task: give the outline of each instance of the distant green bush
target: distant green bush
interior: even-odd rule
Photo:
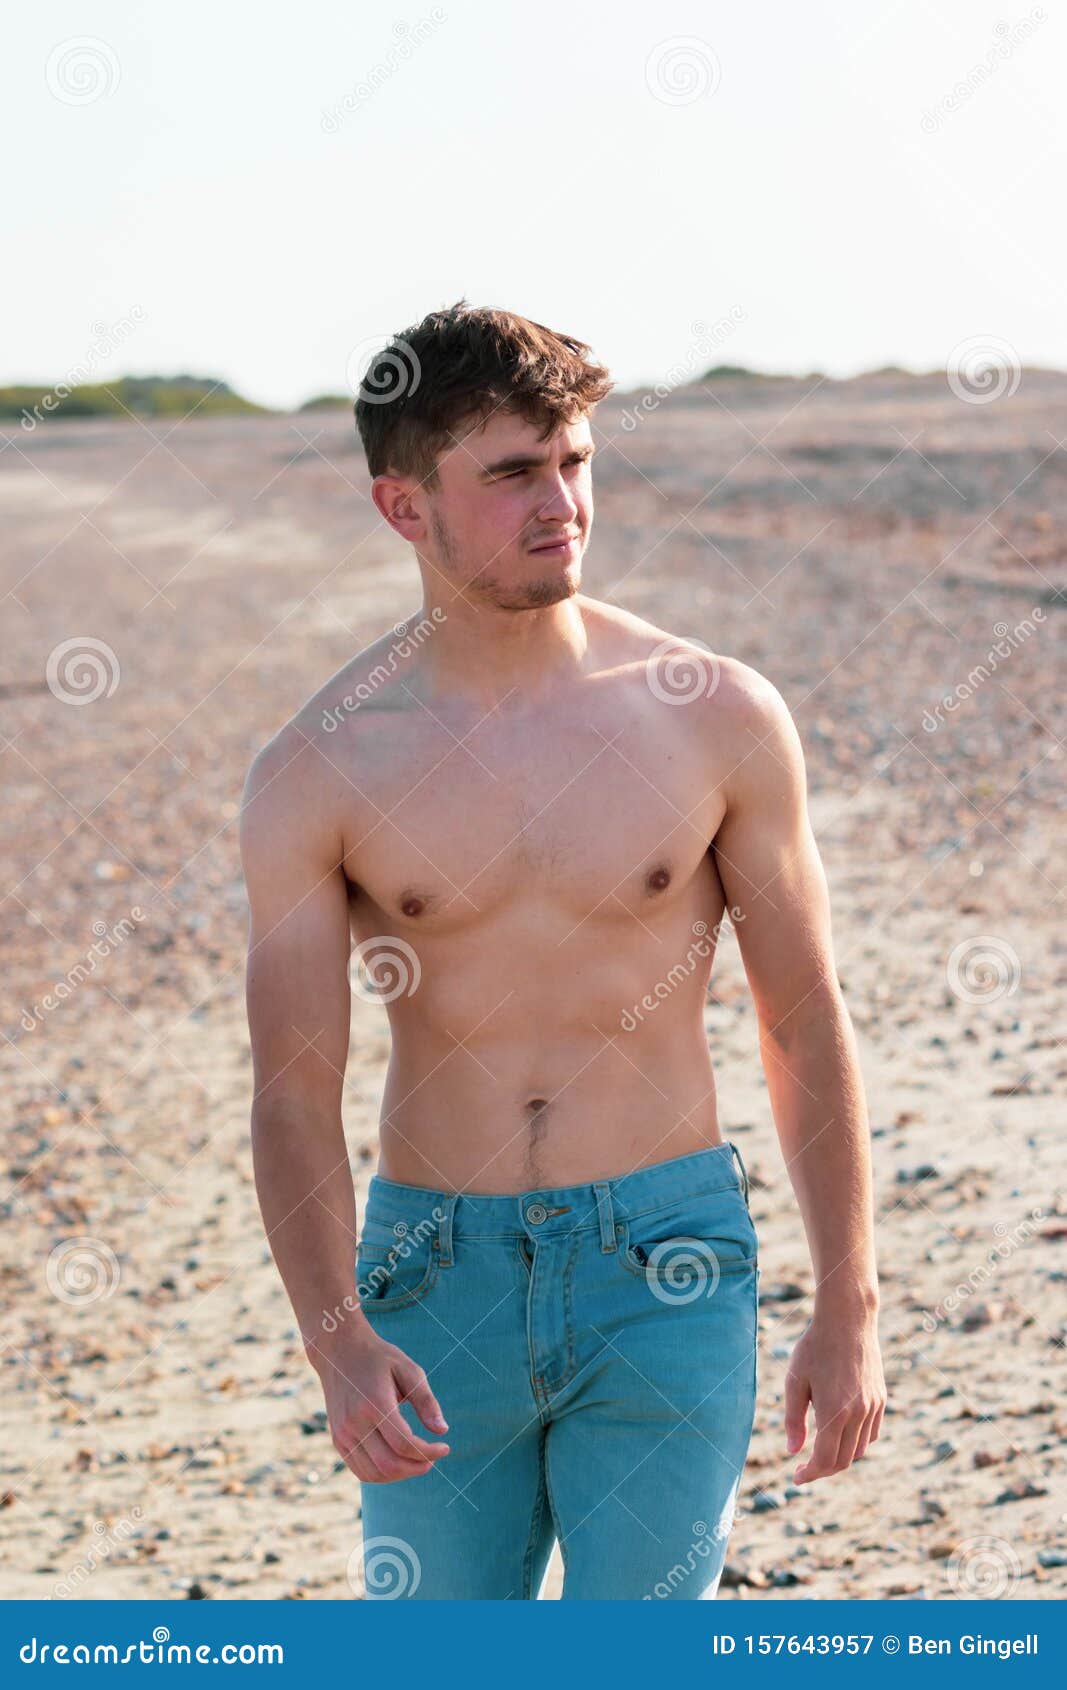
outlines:
[[[710,381],[741,378],[750,379],[768,379],[763,372],[755,371],[743,366],[718,365],[711,368],[699,379],[703,381]]]
[[[140,415],[180,416],[195,410],[197,415],[216,414],[265,414],[265,408],[254,404],[234,392],[227,383],[182,374],[173,377],[151,376],[127,376],[105,384],[84,384],[67,389],[61,381],[54,386],[25,384],[0,388],[0,418],[19,419],[25,416],[40,421],[98,415],[121,416],[130,412]]]
[[[354,399],[351,395],[327,393],[315,396],[302,403],[298,409],[302,412],[338,408],[352,409],[354,405]]]

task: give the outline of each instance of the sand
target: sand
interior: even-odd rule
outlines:
[[[1054,661],[1066,573],[1067,457],[1058,437],[1067,377],[1025,370],[1018,391],[985,404],[962,402],[940,377],[725,384],[668,395],[631,427],[633,396],[613,396],[597,414],[596,521],[582,588],[756,666],[792,706],[808,759],[812,816],[830,883],[838,967],[860,1042],[873,1132],[889,1409],[881,1441],[856,1469],[793,1494],[780,1419],[785,1360],[810,1311],[810,1269],[759,1066],[754,1016],[733,938],[722,945],[706,1013],[724,1126],[749,1163],[761,1250],[761,1354],[757,1422],[722,1597],[1062,1596],[1067,1588],[1065,1155],[1060,1128],[1065,1071],[1062,812],[1063,700]],[[334,1452],[257,1211],[248,1142],[251,1067],[242,988],[247,919],[234,820],[252,754],[341,661],[419,606],[412,554],[378,522],[348,414],[152,423],[98,420],[6,431],[0,462],[5,637],[0,652],[5,819],[3,1115],[8,1123],[0,1367],[5,1597],[351,1597],[348,1563],[359,1542],[359,1487]],[[345,1117],[360,1202],[372,1171],[388,1034],[384,1007],[355,1002]],[[45,678],[50,653],[86,638],[107,644],[87,671],[54,660],[58,697]],[[559,1595],[558,1550],[542,1594]]]

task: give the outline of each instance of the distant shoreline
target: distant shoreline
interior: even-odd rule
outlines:
[[[0,421],[19,422],[29,431],[42,422],[67,421],[89,417],[174,417],[223,415],[280,416],[327,410],[352,410],[353,396],[334,393],[317,394],[293,407],[260,405],[245,398],[223,380],[178,374],[174,376],[125,376],[113,382],[69,386],[61,380],[52,384],[21,383],[0,387]],[[878,382],[921,385],[946,382],[946,370],[915,371],[887,365],[847,377],[832,377],[817,371],[799,375],[753,370],[742,366],[719,365],[683,383],[650,383],[612,390],[614,399],[637,399],[650,394],[696,395],[710,383],[718,387],[799,385],[808,382],[843,387]],[[1067,378],[1067,371],[1038,366],[1022,366],[1018,378]]]

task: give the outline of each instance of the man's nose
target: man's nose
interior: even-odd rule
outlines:
[[[561,475],[556,480],[550,496],[541,506],[538,513],[540,519],[545,520],[551,519],[569,521],[577,514],[578,508],[566,481]]]

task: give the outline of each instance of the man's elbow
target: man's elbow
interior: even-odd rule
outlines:
[[[839,1030],[849,1019],[840,982],[835,973],[822,979],[786,1000],[779,992],[761,1002],[757,1000],[756,1010],[760,1041],[768,1040],[785,1050],[820,1034],[837,1037]]]

